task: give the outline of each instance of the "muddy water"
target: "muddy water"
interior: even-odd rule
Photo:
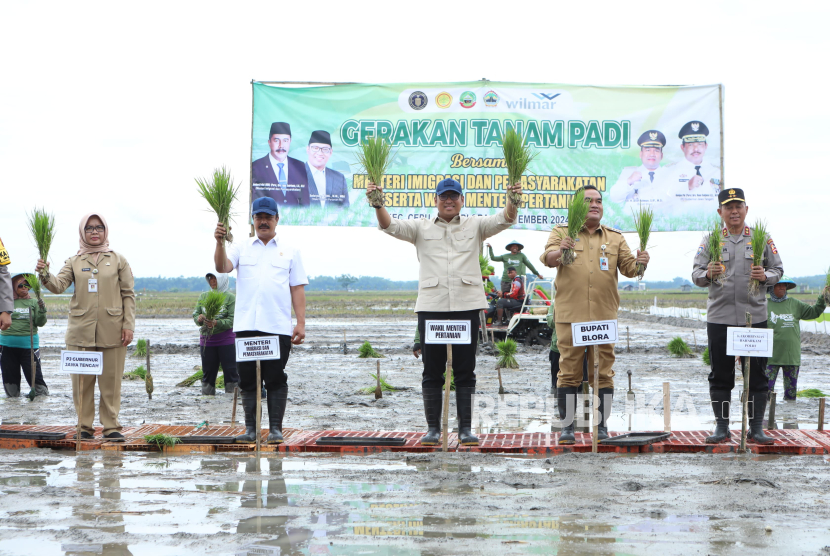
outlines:
[[[290,401],[284,424],[291,428],[419,431],[425,429],[420,391],[421,362],[410,353],[415,326],[413,319],[310,319],[307,328],[307,344],[292,350],[288,365]],[[713,425],[708,401],[707,369],[699,355],[706,343],[705,330],[622,318],[620,322],[621,338],[617,345],[616,392],[610,426],[614,430],[663,430],[663,382],[671,382],[672,428],[676,430],[706,429]],[[137,322],[137,337],[149,338],[153,347],[152,368],[155,390],[149,401],[142,381],[123,381],[122,388],[121,423],[134,426],[145,422],[194,426],[205,421],[215,424],[230,423],[232,396],[220,392],[214,397],[200,395],[199,385],[181,389],[174,385],[193,373],[200,363],[197,328],[189,319],[142,319]],[[555,417],[553,399],[549,397],[550,371],[547,346],[519,347],[517,358],[521,368],[501,371],[506,396],[499,396],[493,351],[483,350],[477,360],[479,432],[548,431]],[[58,373],[58,360],[66,321],[51,321],[41,332],[44,373],[52,395],[29,400],[0,397],[0,418],[5,423],[75,424],[69,376]],[[827,347],[805,343],[799,388],[830,389],[830,368],[826,366]],[[778,428],[817,428],[818,401],[812,398],[785,403],[779,395],[777,411]],[[375,372],[378,360],[359,359],[356,348],[367,340],[386,357],[379,360],[383,377],[402,391],[385,394],[382,400],[356,392],[375,383],[369,374]],[[664,346],[671,337],[680,335],[695,350],[695,358],[671,358]],[[143,358],[127,357],[127,370],[144,363]],[[739,427],[740,415],[735,404],[732,427]],[[632,391],[628,394],[628,370],[631,374]],[[342,352],[345,332],[347,354]]]
[[[383,454],[367,457],[319,455],[261,457],[200,455],[167,457],[157,454],[70,453],[24,450],[5,454],[0,466],[0,554],[134,555],[201,554],[569,554],[817,554],[830,543],[827,467],[829,458],[685,455],[681,454],[622,457],[609,454],[560,456],[548,459],[472,454]]]

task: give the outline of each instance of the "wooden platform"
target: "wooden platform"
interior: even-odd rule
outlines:
[[[262,430],[262,451],[291,453],[304,452],[319,452],[356,454],[389,451],[417,453],[441,451],[441,446],[429,447],[420,445],[421,432],[309,431],[284,429],[285,443],[277,445],[264,443],[268,433],[266,428]],[[456,452],[506,453],[552,455],[575,452],[591,452],[591,434],[577,433],[577,442],[572,445],[558,445],[558,433],[512,433],[480,434],[480,446],[459,446],[456,433],[449,436],[449,451]],[[138,427],[125,427],[122,432],[126,438],[126,442],[111,442],[101,437],[101,428],[95,430],[96,439],[81,441],[81,450],[144,451],[159,451],[156,446],[145,441],[143,436],[162,433],[175,436],[236,436],[244,433],[244,427],[214,426],[201,428],[149,424]],[[703,439],[711,433],[707,431],[676,431],[668,440],[644,446],[622,447],[599,445],[599,452],[626,453],[733,453],[738,451],[740,432],[732,430],[732,440],[718,444],[706,444]],[[771,445],[759,445],[748,441],[747,446],[754,454],[824,455],[830,453],[830,431],[804,430],[771,430],[765,432],[776,441]],[[74,426],[44,426],[3,424],[1,428],[31,432],[58,432],[67,434],[66,440],[33,440],[0,438],[0,449],[45,448],[75,450]],[[391,437],[408,439],[404,446],[319,446],[315,441],[322,436],[346,436],[356,438]],[[250,452],[255,450],[255,444],[180,444],[165,450],[169,453],[180,454],[212,452]],[[625,433],[610,432],[611,436]]]

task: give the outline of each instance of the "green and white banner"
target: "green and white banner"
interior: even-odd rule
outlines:
[[[504,207],[507,176],[500,141],[507,129],[515,128],[538,153],[523,181],[525,204],[516,228],[546,230],[566,222],[567,207],[576,189],[594,184],[604,196],[604,224],[628,231],[633,230],[632,213],[635,207],[649,205],[655,210],[655,231],[707,229],[717,207],[717,194],[722,186],[721,86],[610,87],[477,81],[464,83],[398,84],[358,84],[295,88],[253,82],[251,198],[270,196],[277,200],[283,225],[376,226],[374,212],[365,200],[366,176],[355,162],[359,142],[369,136],[383,136],[393,143],[394,160],[383,182],[387,209],[395,219],[427,218],[435,214],[435,184],[449,176],[459,181],[464,189],[465,215],[489,215]]]

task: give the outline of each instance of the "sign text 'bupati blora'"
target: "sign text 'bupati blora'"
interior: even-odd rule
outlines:
[[[617,320],[606,320],[604,321],[596,321],[577,323],[571,323],[572,330],[573,346],[579,346],[600,345],[605,344],[614,343],[618,340]]]

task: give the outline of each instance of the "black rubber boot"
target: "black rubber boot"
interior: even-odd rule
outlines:
[[[40,396],[49,395],[49,391],[47,386],[43,384],[36,384],[35,389],[36,396]]]
[[[474,446],[479,445],[479,440],[473,433],[471,429],[473,408],[472,401],[475,391],[475,387],[456,387],[456,398],[458,425],[458,431],[459,443],[464,446]]]
[[[438,445],[441,440],[441,431],[442,397],[442,388],[423,388],[422,393],[424,405],[425,416],[428,428],[427,433],[421,438],[420,444],[430,446]]]
[[[729,428],[729,420],[731,397],[731,391],[727,390],[710,390],[710,399],[716,423],[715,431],[705,439],[705,442],[710,444],[719,443],[729,439],[731,435]]]
[[[614,390],[613,388],[600,388],[598,391],[599,399],[599,403],[598,407],[600,415],[600,421],[598,425],[598,443],[608,438],[607,420],[610,416]]]
[[[240,391],[241,403],[244,413],[246,432],[242,435],[238,436],[234,439],[236,443],[256,443],[256,428],[256,403],[255,392],[248,392]]]
[[[202,380],[201,385],[201,394],[206,395],[215,396],[216,391],[215,388],[215,384],[211,384]]]
[[[766,409],[768,392],[754,392],[750,391],[749,394],[750,409],[752,413],[749,417],[749,430],[747,433],[747,439],[759,444],[764,444],[766,445],[774,443],[774,439],[765,435],[763,428],[763,420]]]
[[[4,381],[3,385],[7,396],[10,397],[20,397],[20,385],[12,383],[5,383]]]
[[[267,401],[269,422],[269,434],[266,442],[270,444],[275,443],[277,444],[285,442],[282,435],[282,424],[287,402],[287,397],[288,387],[283,387],[272,391],[268,391]]]
[[[238,383],[234,382],[226,382],[225,385],[225,393],[233,394],[235,388],[238,387]]]
[[[560,421],[562,422],[562,430],[559,437],[559,444],[575,444],[574,424],[576,411],[576,398],[578,387],[557,387],[557,403]],[[568,398],[572,401],[568,407]],[[570,415],[568,415],[568,409],[570,409]]]

